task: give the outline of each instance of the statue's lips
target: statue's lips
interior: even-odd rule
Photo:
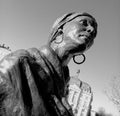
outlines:
[[[79,37],[80,40],[86,42],[88,42],[90,39],[90,35],[80,34]]]

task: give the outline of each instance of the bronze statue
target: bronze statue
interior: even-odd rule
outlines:
[[[68,64],[71,58],[77,55],[82,54],[88,49],[90,48],[93,43],[97,33],[97,23],[95,19],[91,15],[87,13],[68,13],[59,18],[54,24],[52,30],[48,43],[39,49],[35,48],[31,48],[27,50],[22,49],[11,53],[4,57],[0,62],[0,116],[73,116],[71,108],[65,98],[66,94],[66,86],[70,78],[69,73]]]

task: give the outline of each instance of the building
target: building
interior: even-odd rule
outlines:
[[[90,116],[97,116],[97,115],[96,111],[91,110]]]
[[[69,93],[67,97],[68,101],[68,102],[71,106],[74,114],[76,116],[90,116],[91,109],[91,105],[93,98],[93,93],[91,92],[91,88],[87,83],[83,82],[80,80],[78,78],[79,75],[71,77],[69,84],[68,90],[69,88]]]

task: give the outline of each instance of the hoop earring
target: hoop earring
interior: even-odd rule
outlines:
[[[74,55],[73,58],[74,63],[79,64],[81,64],[85,62],[86,58],[84,54],[80,54],[78,55]],[[75,59],[76,56],[79,56],[82,55],[83,59],[81,62],[77,62]]]
[[[63,33],[61,29],[60,28],[56,35],[55,43],[58,44],[62,42],[63,40]]]
[[[63,39],[63,37],[60,37],[63,35],[59,35],[61,36],[56,38],[55,43],[58,44],[62,43]]]

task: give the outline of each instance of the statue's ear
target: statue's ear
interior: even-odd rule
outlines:
[[[59,29],[56,35],[55,42],[56,43],[58,44],[62,42],[63,40],[63,33],[62,29]]]

